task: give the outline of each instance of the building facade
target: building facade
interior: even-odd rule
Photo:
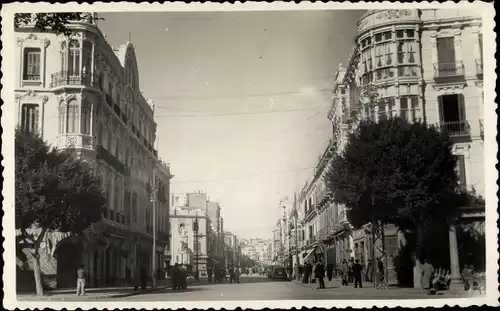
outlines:
[[[362,110],[363,116],[378,120],[387,116],[400,116],[412,122],[419,120],[435,125],[443,131],[447,132],[454,143],[453,151],[457,158],[457,169],[460,185],[484,197],[483,92],[483,63],[482,22],[480,12],[460,9],[424,9],[422,10],[375,10],[367,12],[359,21],[356,39],[359,56],[356,73],[361,88],[370,83],[377,87],[379,95],[379,103],[373,107],[364,106]],[[456,226],[452,226],[449,232],[450,254],[450,266],[453,278],[458,279],[460,275],[456,231]],[[484,221],[484,211],[465,206],[463,215],[458,224]],[[398,244],[396,233],[392,230],[392,240],[385,242],[394,252]]]
[[[172,258],[171,265],[178,264],[186,266],[189,271],[199,271],[202,275],[206,274],[208,265],[208,237],[210,230],[210,221],[204,210],[184,206],[178,207],[174,206],[171,210],[170,218],[171,226],[171,244],[170,251]]]
[[[38,132],[44,139],[57,148],[73,148],[79,156],[96,163],[96,172],[108,199],[102,222],[92,225],[84,237],[76,238],[54,233],[52,242],[56,247],[47,251],[49,255],[43,273],[50,281],[49,287],[74,286],[74,272],[79,264],[85,264],[88,273],[89,286],[93,287],[123,283],[132,280],[138,267],[144,267],[151,273],[152,240],[151,221],[153,172],[159,156],[153,146],[156,138],[156,127],[152,102],[148,102],[140,90],[137,63],[133,44],[129,42],[116,49],[107,43],[105,37],[89,15],[88,19],[71,23],[72,35],[68,37],[48,32],[37,32],[31,27],[16,28],[16,52],[15,61],[19,69],[18,74],[14,78],[16,82],[15,97],[17,122],[25,129]],[[157,244],[165,245],[169,242],[166,237]],[[165,222],[168,216],[160,220]]]

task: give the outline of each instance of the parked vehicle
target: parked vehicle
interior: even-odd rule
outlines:
[[[281,266],[274,266],[271,271],[271,278],[274,280],[279,280],[277,279],[284,280],[288,280],[288,276],[285,267]]]

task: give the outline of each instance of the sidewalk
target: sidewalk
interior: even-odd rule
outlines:
[[[449,291],[442,291],[437,295],[428,296],[421,288],[407,288],[396,286],[390,286],[387,288],[375,289],[372,282],[363,282],[363,288],[354,288],[353,282],[346,286],[342,285],[340,280],[333,280],[331,281],[325,280],[325,289],[318,289],[321,291],[332,292],[332,294],[340,295],[344,296],[355,295],[359,297],[359,295],[372,297],[377,296],[385,298],[408,297],[412,297],[424,299],[440,297],[441,298],[450,297],[448,298],[457,297],[467,297],[467,293],[456,288],[453,288]],[[309,288],[312,290],[317,290],[317,283],[309,283],[305,284],[295,280],[291,281],[304,287]]]
[[[72,289],[56,290],[46,291],[44,296],[40,297],[35,294],[17,294],[17,300],[24,301],[55,300],[66,301],[97,300],[128,297],[156,292],[171,288],[171,279],[158,281],[157,288],[153,288],[149,287],[144,290],[139,289],[136,291],[132,285],[123,287],[87,288],[85,296],[76,296],[76,288]],[[197,282],[192,278],[188,278],[188,284],[193,284]],[[203,278],[200,278],[199,282],[203,282]]]

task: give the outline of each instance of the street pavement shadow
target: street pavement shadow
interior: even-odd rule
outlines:
[[[198,283],[194,283],[189,285],[190,287],[195,286],[204,286],[208,285],[212,286],[223,285],[232,285],[236,286],[244,284],[264,283],[281,282],[289,283],[291,281],[285,281],[273,280],[266,277],[240,277],[240,282],[238,283],[231,283],[227,282],[217,283],[208,283],[208,281],[206,281]]]
[[[170,289],[172,288],[167,289],[164,291],[165,293],[174,294],[180,293],[193,292],[206,291],[209,289],[198,287],[191,287],[194,285],[189,285],[186,289],[176,290]]]

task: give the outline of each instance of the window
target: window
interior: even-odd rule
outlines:
[[[87,103],[83,103],[81,109],[81,133],[83,134],[90,135],[91,115],[91,108],[89,104]]]
[[[62,41],[60,53],[61,55],[61,71],[63,71],[63,72],[68,70],[68,50],[67,43]]]
[[[466,181],[465,159],[465,156],[463,155],[458,155],[457,158],[457,164],[456,169],[458,180],[458,182],[459,186],[465,188],[467,184]]]
[[[385,32],[383,34],[384,40],[391,40],[392,38],[392,32],[390,31]]]
[[[392,57],[391,44],[389,43],[390,44],[385,44],[385,59],[386,65],[391,65],[392,63]]]
[[[447,132],[451,136],[455,136],[460,135],[469,134],[469,129],[465,113],[465,106],[463,94],[450,94],[446,95],[438,96],[438,101],[440,113],[440,119],[441,129]]]
[[[68,58],[68,65],[67,69],[69,75],[78,76],[80,75],[80,45],[79,41],[75,40],[71,40],[69,43]]]
[[[379,121],[387,118],[386,104],[386,100],[384,99],[380,99],[378,103],[378,119]]]
[[[375,34],[375,42],[379,42],[382,41],[382,33],[377,33],[379,34]]]
[[[400,98],[400,117],[410,122],[414,122],[418,120],[420,117],[420,110],[418,96],[405,96]]]
[[[404,38],[404,30],[397,30],[396,33],[396,37],[399,38]]]
[[[410,97],[411,111],[411,117],[413,122],[417,121],[419,118],[420,117],[419,112],[419,100],[417,96],[412,96]]]
[[[416,66],[401,66],[399,67],[398,68],[398,75],[401,77],[407,77],[416,76],[418,75],[417,68]]]
[[[409,121],[408,108],[408,98],[406,97],[401,97],[400,100],[400,116],[401,118],[406,120]]]
[[[389,117],[393,118],[396,114],[396,110],[395,99],[394,97],[390,97],[388,98],[387,99],[387,108]]]
[[[413,38],[415,35],[415,31],[413,30],[407,30],[406,32],[406,36],[409,38]]]
[[[437,42],[438,60],[439,63],[454,63],[455,61],[454,39],[454,37],[445,37],[443,38],[437,38]]]
[[[397,51],[398,63],[404,63],[404,42],[398,42],[397,45]]]
[[[88,73],[92,72],[92,43],[88,41],[84,41],[83,44],[82,55],[83,57],[82,62],[82,66],[83,72]]]
[[[39,105],[37,104],[22,104],[21,123],[21,127],[25,130],[33,133],[38,131],[39,109]]]
[[[385,52],[384,50],[384,46],[382,45],[378,45],[376,46],[375,47],[375,57],[376,67],[382,67],[383,65],[383,61],[382,61],[384,57]]]
[[[40,80],[40,72],[41,52],[40,48],[24,48],[24,63],[23,76],[23,80],[27,80],[38,81]]]
[[[72,100],[68,105],[67,110],[67,114],[68,118],[67,123],[67,133],[78,133],[79,131],[79,106],[76,100]]]
[[[415,64],[415,53],[414,42],[408,42],[407,46],[408,56],[408,62],[413,64],[414,62]]]

